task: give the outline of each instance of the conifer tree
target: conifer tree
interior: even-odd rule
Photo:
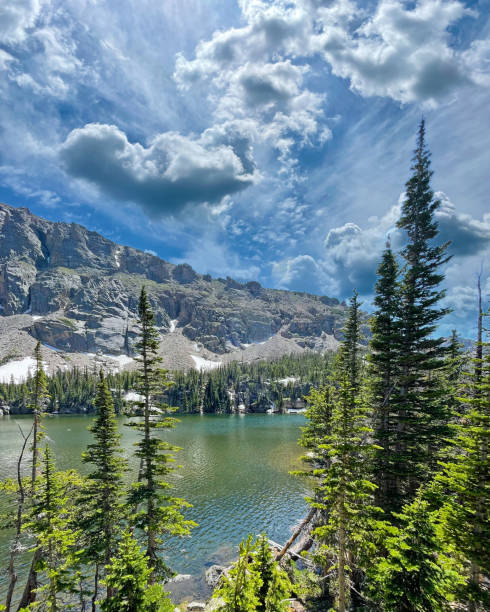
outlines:
[[[39,455],[39,444],[43,436],[41,421],[44,411],[45,405],[49,397],[47,386],[47,379],[43,365],[41,348],[41,344],[38,340],[34,353],[36,363],[36,367],[31,394],[31,402],[29,406],[34,416],[33,423],[32,465],[31,488],[31,496],[34,492],[34,489],[38,467]]]
[[[383,542],[387,552],[386,557],[378,562],[374,570],[370,572],[372,580],[371,587],[373,598],[380,603],[381,609],[387,612],[414,612],[418,611],[441,612],[449,609],[449,600],[452,588],[458,581],[458,576],[446,569],[442,563],[440,543],[436,531],[436,526],[427,501],[418,496],[412,503],[404,506],[403,511],[396,516],[400,527],[391,527],[392,534]]]
[[[350,598],[352,572],[365,553],[368,542],[367,532],[376,512],[373,503],[373,492],[376,486],[367,479],[373,449],[366,436],[372,431],[366,426],[366,402],[361,388],[360,327],[359,305],[356,292],[350,302],[348,319],[333,376],[336,384],[330,396],[331,408],[330,429],[324,437],[318,439],[318,450],[324,457],[318,466],[314,464],[314,474],[320,479],[309,502],[320,510],[313,534],[319,545],[315,557],[318,562],[329,570],[336,569],[337,581],[330,590],[336,593],[336,606],[339,611],[343,612],[347,609]]]
[[[160,368],[161,359],[158,355],[158,333],[155,326],[154,317],[145,288],[140,293],[139,310],[140,339],[136,346],[138,352],[139,370],[137,389],[143,399],[138,404],[143,413],[143,421],[130,422],[130,425],[141,432],[141,439],[137,444],[136,456],[140,459],[140,474],[130,493],[129,502],[136,509],[133,519],[134,525],[141,530],[146,540],[146,552],[152,572],[150,579],[151,583],[159,576],[163,578],[168,577],[170,571],[158,555],[164,534],[187,536],[195,523],[185,520],[180,509],[190,506],[187,502],[168,493],[170,485],[165,479],[174,469],[171,465],[173,458],[172,453],[180,449],[157,436],[158,430],[174,427],[177,421],[167,415],[172,409],[166,404],[157,404],[157,397],[162,394],[163,389],[171,385],[166,376],[166,371]]]
[[[270,612],[284,612],[287,608],[287,604],[284,600],[288,598],[290,594],[292,586],[286,573],[275,560],[271,550],[266,535],[261,535],[257,540],[251,571],[255,571],[260,576],[262,583],[258,590],[258,595],[259,603],[257,607],[257,611]]]
[[[239,548],[239,556],[237,561],[227,575],[223,575],[222,581],[219,587],[215,592],[213,597],[221,597],[226,604],[218,609],[228,612],[249,612],[252,610],[257,610],[260,603],[258,593],[262,583],[262,579],[253,566],[252,558],[255,548],[252,542],[252,536],[249,535],[246,541],[241,542]]]
[[[384,510],[389,510],[394,491],[395,476],[399,470],[395,463],[399,458],[394,451],[396,440],[396,425],[392,411],[392,397],[397,381],[398,305],[398,293],[397,288],[398,267],[391,247],[388,243],[377,271],[378,279],[375,288],[374,302],[376,309],[371,323],[372,337],[370,342],[369,369],[373,418],[373,438],[378,447],[375,451],[373,465],[374,480],[377,485],[376,502]]]
[[[50,612],[61,612],[66,609],[61,595],[75,592],[78,576],[79,554],[76,549],[79,533],[72,529],[72,517],[68,508],[68,492],[73,474],[63,474],[56,471],[54,460],[50,449],[47,445],[43,453],[41,474],[37,481],[34,501],[31,511],[31,521],[25,526],[32,531],[36,538],[36,550],[40,551],[36,568],[37,572],[45,576],[46,584],[37,590],[44,595],[46,610]]]
[[[101,611],[106,612],[173,612],[174,607],[161,585],[157,584],[150,584],[152,571],[148,564],[148,557],[141,549],[129,530],[124,530],[116,553],[106,568],[106,578],[104,582],[107,588],[107,596],[101,603]]]
[[[455,427],[456,435],[452,443],[452,455],[447,462],[443,464],[443,473],[438,477],[448,494],[441,511],[443,532],[446,540],[452,543],[458,553],[468,562],[468,584],[465,595],[471,610],[475,610],[478,602],[490,606],[490,592],[482,585],[490,576],[490,461],[489,453],[490,433],[490,343],[483,343],[480,335],[472,372],[469,378],[465,395],[460,399],[468,406],[469,410]],[[480,309],[479,320],[479,328],[481,328],[482,313]]]
[[[95,438],[94,442],[88,445],[87,450],[83,455],[83,461],[92,466],[92,470],[88,475],[78,501],[81,511],[81,516],[77,523],[83,533],[84,547],[84,561],[95,564],[94,579],[94,588],[92,600],[92,610],[95,612],[99,586],[99,575],[103,567],[108,565],[115,551],[118,533],[120,530],[124,512],[122,505],[123,487],[122,476],[127,466],[121,455],[120,436],[117,431],[117,425],[111,392],[101,371],[95,402],[97,414],[93,424],[89,429]]]
[[[447,244],[436,245],[438,230],[435,214],[440,204],[434,197],[430,184],[432,173],[430,169],[430,156],[425,143],[425,124],[423,119],[419,127],[417,143],[412,164],[412,175],[406,184],[406,191],[401,213],[397,226],[406,233],[408,242],[400,253],[405,262],[399,293],[399,336],[397,344],[398,355],[397,372],[398,382],[391,396],[391,403],[396,416],[396,443],[393,462],[398,472],[395,480],[394,509],[400,508],[402,504],[413,499],[418,486],[429,478],[437,463],[437,453],[448,433],[448,407],[438,374],[444,367],[444,339],[434,336],[437,324],[448,311],[438,305],[445,293],[439,287],[444,277],[439,268],[450,259],[445,255]]]

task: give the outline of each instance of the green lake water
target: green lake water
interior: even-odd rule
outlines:
[[[308,512],[304,499],[307,489],[304,480],[289,475],[288,471],[300,467],[301,448],[296,444],[304,421],[303,415],[191,415],[182,417],[176,429],[161,432],[162,437],[183,448],[177,455],[177,463],[183,466],[172,475],[174,494],[192,503],[194,507],[186,511],[186,516],[199,523],[189,538],[174,538],[166,542],[164,555],[169,565],[178,573],[191,574],[195,577],[193,585],[181,588],[196,594],[203,593],[202,577],[204,569],[214,563],[230,562],[235,556],[237,544],[249,533],[258,534],[265,531],[270,539],[282,543],[290,536],[292,526]],[[60,415],[45,418],[47,436],[56,454],[57,467],[61,469],[72,467],[84,472],[87,468],[81,463],[80,455],[92,437],[86,428],[91,421],[91,417]],[[28,416],[0,417],[0,478],[15,476],[16,461],[21,443],[18,424],[28,431],[31,422]],[[0,603],[5,590],[8,536],[0,531]],[[129,458],[138,434],[133,429],[122,426],[126,419],[121,417],[122,444]],[[130,466],[133,476],[136,471],[136,462],[132,459]]]

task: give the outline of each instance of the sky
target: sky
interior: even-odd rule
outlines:
[[[441,202],[437,215],[441,240],[451,240],[451,261],[445,266],[446,305],[453,309],[440,328],[445,333],[456,327],[464,337],[474,337],[476,314],[476,281],[480,272],[485,300],[490,295],[490,2],[447,0],[398,1],[294,0],[2,0],[0,8],[0,202],[27,207],[47,219],[79,223],[115,241],[149,251],[174,263],[189,262],[199,273],[260,281],[263,285],[347,299],[356,288],[369,310],[380,255],[388,237],[396,248],[402,241],[396,226],[421,116],[426,120],[427,142],[432,154],[433,188]]]

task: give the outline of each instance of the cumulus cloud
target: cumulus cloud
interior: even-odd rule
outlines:
[[[272,271],[272,275],[279,287],[290,290],[313,293],[320,293],[326,288],[328,279],[322,263],[317,261],[311,255],[298,255],[298,256],[281,261],[273,263]]]
[[[148,214],[155,216],[177,213],[190,203],[217,202],[227,195],[241,191],[256,181],[259,176],[249,164],[246,170],[239,156],[231,146],[219,143],[207,134],[200,138],[185,137],[175,132],[162,133],[155,137],[147,148],[139,143],[130,143],[125,133],[115,126],[99,124],[87,124],[84,128],[72,130],[60,150],[60,156],[69,175],[92,182],[104,193],[118,200],[135,202],[141,205]]]
[[[390,208],[383,217],[371,217],[365,229],[354,223],[349,222],[329,230],[324,241],[324,253],[316,259],[309,255],[287,258],[274,264],[273,275],[284,288],[336,295],[344,298],[351,294],[354,288],[362,295],[368,296],[372,294],[376,278],[376,272],[382,251],[389,240],[393,249],[397,252],[403,245],[404,238],[401,231],[397,230],[396,223],[400,215],[400,208],[403,197],[402,193],[399,203]],[[447,271],[450,286],[460,286],[464,283],[467,266],[463,264],[464,258],[471,258],[470,266],[476,270],[479,266],[478,254],[488,253],[490,242],[490,215],[484,215],[483,220],[478,220],[467,214],[459,212],[444,193],[439,192],[435,195],[442,201],[436,215],[440,231],[440,242],[451,241],[449,251],[454,257]],[[448,299],[451,307],[462,306],[462,299],[466,303],[474,293],[473,289],[461,293],[460,299],[452,288]]]
[[[434,195],[440,200],[441,206],[435,214],[439,224],[440,236],[442,240],[451,242],[450,251],[453,255],[462,256],[473,256],[482,252],[490,246],[490,213],[485,213],[482,220],[478,220],[465,213],[458,212],[455,205],[449,199],[447,195],[442,192],[438,192]]]
[[[328,6],[319,8],[324,26],[316,41],[326,60],[331,64],[333,73],[349,80],[353,89],[365,96],[387,96],[404,103],[417,101],[436,103],[460,86],[481,81],[483,42],[478,42],[471,51],[458,50],[451,44],[449,28],[466,15],[477,16],[457,0],[421,0],[413,6],[408,6],[399,0],[380,0],[374,13],[359,24],[357,6],[349,0],[340,0]]]

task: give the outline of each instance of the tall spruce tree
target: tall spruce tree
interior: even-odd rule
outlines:
[[[400,218],[397,225],[407,235],[407,244],[400,253],[405,262],[399,292],[399,335],[397,345],[397,384],[391,396],[391,404],[396,417],[396,441],[392,463],[397,469],[392,508],[396,510],[406,502],[412,500],[419,485],[429,478],[437,463],[437,453],[448,433],[448,407],[438,374],[444,367],[444,339],[434,335],[438,322],[449,311],[438,304],[445,294],[440,285],[444,277],[439,268],[450,259],[446,254],[447,244],[440,245],[436,244],[438,229],[435,213],[441,203],[435,197],[431,188],[430,154],[425,143],[425,124],[423,119],[419,127],[417,143],[412,164],[412,175],[406,184],[406,191]]]
[[[43,436],[42,425],[41,421],[49,395],[47,385],[47,379],[43,365],[41,347],[39,340],[36,345],[34,353],[36,364],[36,368],[32,386],[31,397],[31,401],[29,407],[34,416],[33,423],[32,465],[31,486],[31,496],[34,492],[34,490],[39,460],[39,444]]]
[[[368,480],[369,465],[372,458],[373,445],[368,441],[368,435],[371,431],[366,425],[367,418],[366,405],[362,384],[360,345],[360,322],[359,303],[355,292],[349,307],[349,314],[333,375],[335,385],[331,387],[328,399],[331,403],[331,416],[330,425],[323,436],[322,428],[318,428],[319,436],[315,453],[319,460],[318,464],[313,463],[313,473],[318,479],[318,483],[314,488],[314,493],[307,501],[319,510],[313,535],[318,545],[314,558],[331,573],[335,568],[337,576],[336,582],[332,581],[330,591],[335,595],[337,610],[344,612],[349,605],[353,572],[362,562],[369,540],[367,533],[376,513],[373,503],[374,484]],[[324,409],[310,413],[324,418]],[[308,435],[314,431],[310,428]]]
[[[139,367],[137,389],[143,399],[138,404],[143,414],[143,421],[134,421],[129,424],[141,432],[141,439],[137,444],[136,456],[140,459],[140,471],[138,481],[132,488],[129,497],[129,502],[135,509],[133,521],[146,540],[146,552],[152,572],[149,582],[154,582],[157,577],[167,578],[171,572],[158,554],[163,542],[162,536],[166,534],[183,536],[188,534],[195,523],[184,519],[181,510],[189,505],[185,500],[169,495],[170,484],[164,479],[172,472],[173,453],[180,449],[157,436],[160,430],[175,427],[177,420],[167,415],[172,409],[167,405],[158,403],[157,398],[162,395],[163,389],[171,385],[166,376],[166,371],[160,368],[161,359],[158,354],[158,333],[155,326],[154,317],[145,288],[141,290],[138,310],[140,331],[140,338],[137,344]]]
[[[483,314],[480,308],[479,319],[479,339],[472,372],[469,378],[465,394],[461,399],[469,408],[456,426],[456,435],[452,443],[452,455],[443,465],[443,472],[438,478],[447,492],[447,497],[441,511],[443,532],[446,540],[452,543],[458,553],[466,560],[468,572],[468,583],[464,594],[470,610],[475,610],[478,603],[490,606],[490,592],[488,588],[490,573],[490,459],[489,451],[490,435],[490,343],[483,343],[481,335],[481,323]]]
[[[397,381],[397,356],[399,327],[397,318],[398,312],[398,266],[390,245],[388,243],[377,271],[378,279],[375,288],[374,302],[376,309],[371,323],[372,337],[370,342],[369,365],[369,373],[373,422],[373,438],[378,447],[375,451],[373,463],[374,480],[377,485],[376,496],[376,503],[385,510],[389,510],[393,498],[396,474],[400,471],[395,462],[400,459],[395,452],[396,436],[396,426],[392,406],[392,397]]]
[[[126,468],[126,461],[121,457],[120,435],[118,434],[112,396],[102,372],[100,372],[100,378],[94,403],[97,411],[96,419],[89,429],[95,438],[94,442],[88,445],[87,450],[83,455],[83,461],[92,466],[92,470],[88,475],[79,498],[80,517],[77,523],[83,534],[84,548],[84,561],[95,566],[94,577],[94,587],[92,601],[92,611],[96,611],[96,601],[99,595],[99,578],[103,568],[109,564],[117,545],[117,540],[124,514],[122,503],[123,487],[122,475]]]

